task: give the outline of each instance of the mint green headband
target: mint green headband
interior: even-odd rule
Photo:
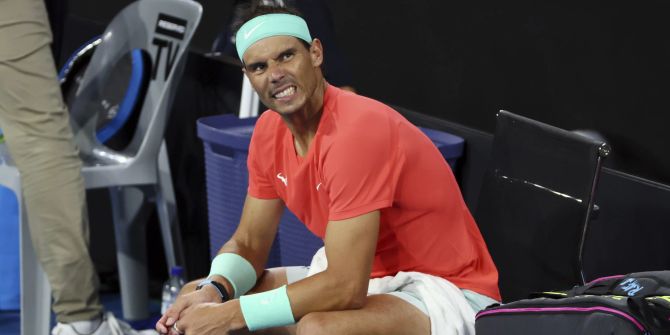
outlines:
[[[249,47],[258,41],[265,38],[275,36],[280,36],[284,35],[297,37],[311,44],[312,39],[305,21],[298,16],[289,14],[266,14],[254,18],[246,22],[238,31],[236,35],[236,48],[241,61],[245,52]]]

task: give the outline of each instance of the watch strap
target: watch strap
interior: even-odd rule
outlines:
[[[212,286],[217,290],[220,297],[222,303],[227,301],[231,299],[224,285],[216,281],[210,279],[206,279],[198,284],[196,288],[196,290],[200,290],[202,288],[207,285],[211,285]]]

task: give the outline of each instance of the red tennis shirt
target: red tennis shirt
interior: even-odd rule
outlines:
[[[416,271],[445,278],[461,288],[468,289],[498,300],[500,296],[497,284],[498,274],[477,226],[463,200],[457,183],[448,164],[429,138],[393,109],[377,101],[338,89],[328,85],[324,98],[323,110],[317,132],[305,156],[300,158],[296,153],[292,134],[276,112],[268,111],[259,117],[253,133],[248,157],[249,181],[248,195],[263,199],[281,198],[289,209],[317,236],[324,238],[327,222],[352,218],[378,209],[381,214],[380,230],[371,277],[393,275],[400,271]]]

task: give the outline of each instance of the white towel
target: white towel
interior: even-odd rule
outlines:
[[[400,272],[393,276],[371,279],[369,284],[368,295],[381,294],[396,291],[402,287],[402,291],[413,294],[421,299],[426,306],[430,318],[432,335],[475,335],[475,313],[467,301],[461,290],[452,283],[442,278],[418,272]],[[324,247],[317,251],[312,260],[308,274],[310,276],[323,271],[327,268],[327,260]]]

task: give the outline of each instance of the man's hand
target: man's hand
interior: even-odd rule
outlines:
[[[258,276],[263,272],[263,266],[266,262],[273,241],[275,237],[280,218],[284,208],[283,200],[279,199],[258,199],[247,195],[238,228],[233,236],[221,249],[219,253],[235,253],[247,259],[255,269]],[[173,325],[177,322],[177,327],[182,333],[185,329],[183,325],[188,325],[190,322],[182,323],[186,309],[194,308],[204,303],[217,303],[228,306],[229,303],[221,304],[221,298],[213,286],[207,285],[194,292],[197,283],[191,282],[184,287],[176,301],[156,323],[156,330],[162,334],[176,335]],[[209,278],[224,285],[230,297],[234,296],[232,285],[223,277],[214,275]],[[239,308],[239,302],[237,302],[240,317],[244,328],[244,321]],[[201,334],[191,330],[190,334]],[[215,327],[215,323],[208,326]]]
[[[158,321],[156,324],[156,330],[161,334],[168,334],[175,321],[180,319],[185,310],[193,306],[204,303],[220,303],[220,297],[214,288],[209,285],[207,285],[200,290],[194,291],[192,287],[184,287],[181,294],[177,298],[175,302]],[[179,328],[181,331],[181,322]]]
[[[246,327],[241,311],[239,300],[235,299],[222,304],[212,303],[204,303],[193,305],[183,310],[177,323],[177,327],[181,334],[192,335],[201,335],[228,334],[232,331]],[[169,335],[180,335],[172,327]]]

